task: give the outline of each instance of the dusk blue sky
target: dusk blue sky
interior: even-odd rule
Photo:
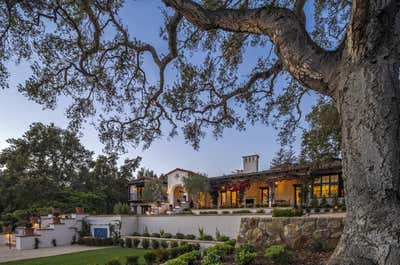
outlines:
[[[278,132],[272,128],[259,124],[254,126],[248,126],[246,131],[240,132],[233,129],[226,129],[222,138],[216,140],[209,134],[200,144],[200,150],[196,151],[184,141],[183,137],[178,136],[170,140],[164,138],[155,141],[149,149],[145,150],[131,148],[128,153],[121,156],[121,160],[125,157],[134,157],[138,155],[143,157],[141,166],[149,167],[157,173],[164,173],[177,167],[203,172],[213,176],[229,173],[237,169],[241,169],[241,155],[260,154],[260,169],[268,169],[271,159],[280,147],[276,140]],[[42,122],[48,124],[52,122],[59,127],[65,128],[68,122],[64,114],[67,103],[61,99],[56,110],[45,110],[39,105],[27,99],[17,91],[17,84],[24,81],[30,75],[30,70],[28,64],[15,65],[10,62],[9,69],[11,74],[9,90],[0,91],[0,150],[7,146],[6,139],[11,138],[19,138],[26,131],[32,122]],[[129,25],[129,30],[137,37],[161,49],[165,49],[165,42],[160,39],[158,34],[162,21],[161,13],[158,7],[162,5],[159,0],[139,0],[137,1],[126,1],[130,4],[125,7],[121,14],[124,22]],[[103,146],[98,139],[97,132],[90,124],[86,124],[82,132],[81,142],[89,149],[94,151],[97,155],[102,153]],[[304,111],[308,111],[315,100],[315,96],[307,96],[302,105]],[[155,73],[156,69],[149,65],[146,70]],[[299,138],[294,147],[297,152],[300,146]],[[305,10],[310,11],[312,5],[307,5]],[[253,67],[250,57],[248,68]]]

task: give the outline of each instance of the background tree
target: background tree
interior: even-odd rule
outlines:
[[[400,228],[400,183],[399,178],[400,138],[399,48],[400,30],[399,5],[397,0],[322,0],[314,2],[314,14],[303,12],[306,0],[209,0],[205,1],[177,0],[163,0],[165,20],[161,37],[168,39],[168,52],[160,53],[151,45],[136,39],[118,15],[124,1],[0,1],[0,87],[8,86],[6,62],[12,58],[18,61],[31,59],[33,74],[19,89],[24,95],[49,108],[54,108],[58,97],[65,95],[71,98],[68,116],[76,127],[90,116],[97,115],[102,119],[99,125],[100,137],[108,149],[124,150],[125,142],[146,147],[163,134],[161,128],[170,128],[169,136],[176,135],[180,126],[187,141],[198,149],[200,139],[210,130],[215,136],[221,136],[224,128],[234,127],[244,129],[247,123],[261,122],[281,127],[281,137],[284,144],[292,139],[291,135],[298,124],[301,98],[311,90],[334,99],[341,118],[343,169],[345,180],[347,211],[347,224],[330,264],[396,264],[400,257],[400,240],[397,235]],[[152,84],[142,67],[147,57],[152,61],[158,70],[159,78]],[[241,67],[247,51],[251,51],[255,46],[259,55],[253,68]],[[167,86],[164,73],[167,68],[173,68],[177,74],[176,80]],[[199,52],[202,59],[198,63],[193,60],[195,52]],[[315,27],[308,27],[310,18],[315,23]],[[284,83],[284,88],[275,86]]]
[[[143,194],[143,199],[148,202],[161,202],[165,200],[166,194],[166,186],[161,178],[153,178],[151,179],[146,179],[145,182]]]
[[[140,158],[126,160],[119,169],[116,164],[117,156],[100,156],[94,161],[92,157],[93,153],[84,147],[75,133],[57,127],[52,124],[46,125],[34,122],[21,138],[8,140],[9,146],[0,152],[0,215],[11,214],[17,211],[23,211],[27,213],[44,211],[50,207],[59,207],[66,212],[73,212],[76,206],[84,207],[88,212],[105,213],[111,213],[115,203],[126,201],[128,182],[132,179],[133,173],[139,165]]]
[[[294,151],[291,146],[289,149],[285,149],[284,147],[281,147],[277,153],[275,155],[271,162],[271,168],[282,167],[289,166],[295,164],[297,161],[297,159]]]
[[[0,154],[0,164],[3,169],[1,180],[0,193],[0,197],[5,211],[11,211],[33,207],[34,205],[49,206],[49,202],[61,197],[61,191],[75,185],[81,173],[86,173],[92,158],[92,153],[84,148],[74,133],[55,127],[52,123],[48,126],[40,123],[33,123],[23,137],[18,139],[11,139],[7,140],[9,147],[2,150]]]
[[[331,162],[341,158],[340,148],[341,144],[341,136],[340,119],[339,114],[332,100],[325,100],[321,99],[318,104],[313,107],[311,112],[306,117],[306,119],[309,124],[309,128],[303,132],[302,139],[302,149],[300,157],[301,162],[311,163],[317,166],[327,162]]]
[[[189,197],[193,202],[197,202],[200,198],[200,193],[201,193],[205,194],[209,192],[210,188],[209,180],[208,177],[203,174],[189,174],[187,177],[183,178],[183,182],[185,191],[188,193]]]
[[[150,177],[157,178],[157,174],[152,170],[148,168],[142,167],[141,167],[137,173],[137,178],[146,177]]]

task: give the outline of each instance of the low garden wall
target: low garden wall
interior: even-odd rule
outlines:
[[[284,244],[294,249],[304,248],[314,242],[318,241],[325,245],[323,247],[330,249],[334,248],[337,244],[343,230],[345,222],[345,217],[265,217],[250,217],[248,218],[242,218],[240,226],[239,235],[237,239],[239,244],[244,243],[250,243],[255,244],[257,248],[264,249],[270,245],[279,244]]]
[[[238,236],[240,224],[243,215],[226,215],[228,216],[220,215],[187,215],[189,216],[181,215],[175,216],[141,216],[137,217],[137,222],[134,232],[143,233],[146,228],[150,234],[153,233],[157,233],[163,230],[169,233],[176,234],[176,233],[191,234],[198,236],[198,229],[200,228],[204,229],[205,233],[215,237],[216,229],[220,230],[220,233],[231,238],[235,238]]]

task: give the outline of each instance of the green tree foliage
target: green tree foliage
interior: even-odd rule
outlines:
[[[45,207],[60,207],[64,211],[73,212],[75,207],[83,207],[88,211],[103,213],[111,212],[115,203],[126,200],[126,194],[128,183],[132,176],[133,172],[137,167],[140,159],[126,160],[119,170],[117,166],[117,156],[100,156],[94,161],[92,157],[93,153],[85,148],[80,142],[78,137],[72,132],[58,128],[52,124],[46,125],[35,122],[21,138],[8,140],[9,146],[0,152],[0,212],[13,215],[14,211],[39,211]]]
[[[332,100],[325,100],[321,99],[318,104],[313,107],[311,112],[305,117],[309,125],[309,128],[303,132],[302,139],[302,149],[300,159],[303,162],[313,163],[316,165],[338,159],[342,156],[340,154],[341,140],[341,135],[340,118],[337,109]]]
[[[130,212],[130,208],[128,204],[126,203],[118,202],[120,203],[115,204],[113,208],[113,213],[116,214],[129,214]]]
[[[199,193],[202,192],[202,193],[206,193],[210,190],[210,186],[208,177],[203,174],[189,174],[187,177],[183,178],[183,180],[184,188],[193,201],[197,201],[199,197]]]
[[[137,178],[148,177],[150,177],[157,178],[157,174],[152,170],[148,168],[142,167],[141,167],[137,173]]]
[[[153,178],[151,179],[146,179],[145,182],[143,194],[143,199],[148,202],[159,202],[164,200],[166,196],[166,187],[164,184],[163,180],[160,178]]]
[[[295,164],[297,161],[297,159],[293,150],[291,147],[287,150],[283,147],[281,147],[277,153],[275,155],[271,162],[271,168],[282,167],[289,166]]]
[[[107,148],[124,149],[127,142],[135,146],[142,145],[146,147],[163,134],[161,128],[171,128],[168,135],[175,136],[180,126],[185,139],[197,149],[200,140],[208,131],[219,138],[225,128],[245,129],[247,123],[262,122],[282,129],[281,138],[290,142],[292,130],[298,125],[298,106],[308,89],[288,74],[288,69],[278,61],[269,37],[263,34],[253,34],[220,30],[201,30],[172,9],[165,7],[171,3],[165,0],[160,5],[166,20],[161,27],[162,39],[168,39],[168,52],[158,51],[155,47],[136,38],[135,33],[126,26],[122,11],[125,1],[55,1],[29,0],[25,1],[0,1],[0,33],[0,87],[7,87],[9,74],[5,62],[12,60],[22,61],[32,59],[32,76],[18,87],[24,95],[48,108],[56,108],[58,96],[67,95],[72,99],[67,113],[72,125],[78,127],[87,117],[99,115],[101,122],[99,126],[101,137]],[[343,38],[349,17],[351,1],[343,0],[320,0],[315,3],[314,13],[310,18],[315,26],[309,29],[313,38],[321,47],[333,49]],[[200,1],[206,9],[244,9],[263,8],[272,10],[276,7],[293,10],[295,0],[253,0],[227,1]],[[149,80],[142,65],[153,60],[159,71],[159,80]],[[252,67],[242,67],[248,53],[259,55]],[[174,82],[167,85],[164,72],[166,68],[176,73]],[[286,89],[274,87],[277,83],[284,85]],[[200,58],[194,62],[193,54]],[[164,122],[171,126],[159,126]],[[289,82],[274,82],[285,79]],[[304,14],[300,12],[299,17],[304,18]]]

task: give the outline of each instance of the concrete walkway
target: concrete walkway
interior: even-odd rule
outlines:
[[[64,246],[49,248],[42,248],[30,250],[17,250],[14,248],[10,250],[5,246],[0,246],[0,263],[19,260],[36,258],[43,257],[59,255],[79,252],[100,249],[108,247],[95,247],[75,245],[69,246]]]

